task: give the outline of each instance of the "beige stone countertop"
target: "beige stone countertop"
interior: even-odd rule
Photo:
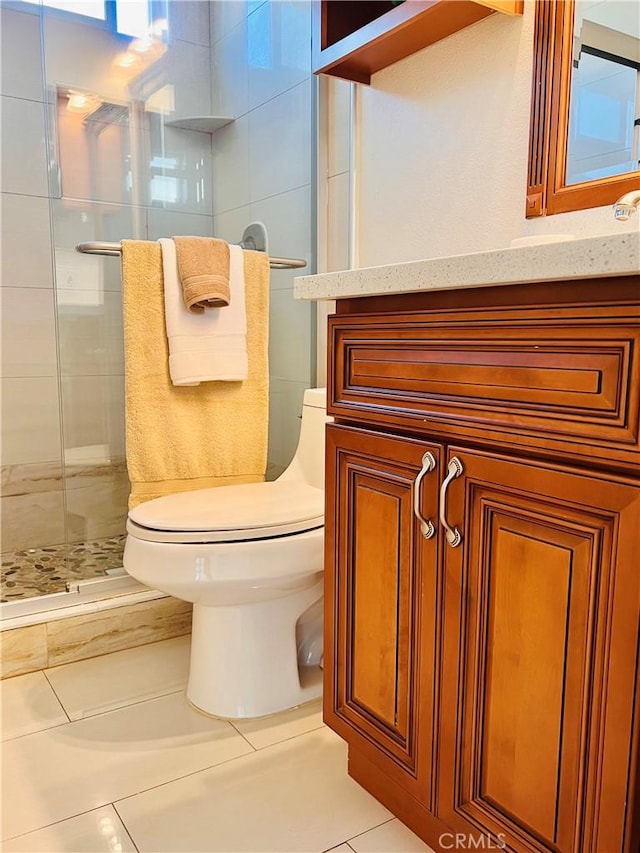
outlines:
[[[640,274],[640,231],[545,243],[372,267],[296,277],[293,293],[297,299],[317,300],[454,289],[619,276]]]

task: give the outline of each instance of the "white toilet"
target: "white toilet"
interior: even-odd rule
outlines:
[[[255,717],[270,714],[308,701],[321,695],[322,616],[324,517],[324,428],[326,421],[326,389],[312,389],[305,391],[300,437],[294,460],[277,481],[193,491],[167,496],[143,503],[129,512],[124,560],[125,571],[146,585],[193,603],[192,645],[187,697],[194,706],[211,715],[228,718]]]

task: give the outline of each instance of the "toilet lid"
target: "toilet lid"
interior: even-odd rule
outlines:
[[[297,481],[274,481],[197,490],[170,495],[142,503],[129,512],[128,531],[136,537],[157,541],[227,541],[263,538],[310,530],[324,525],[324,490]]]

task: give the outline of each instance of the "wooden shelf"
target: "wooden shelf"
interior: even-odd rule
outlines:
[[[313,68],[315,73],[323,73],[366,84],[370,83],[372,74],[425,47],[486,17],[496,11],[512,15],[523,14],[523,0],[431,0],[407,0],[399,5],[383,0],[368,1],[358,0],[321,0],[314,4]]]

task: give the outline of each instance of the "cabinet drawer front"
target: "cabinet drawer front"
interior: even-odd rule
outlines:
[[[330,411],[335,416],[391,424],[408,429],[462,435],[521,445],[536,446],[558,452],[594,455],[606,460],[640,464],[639,436],[640,326],[618,309],[604,319],[602,307],[542,312],[538,309],[460,312],[446,315],[433,312],[412,315],[335,317],[330,322],[333,357],[331,376]]]

